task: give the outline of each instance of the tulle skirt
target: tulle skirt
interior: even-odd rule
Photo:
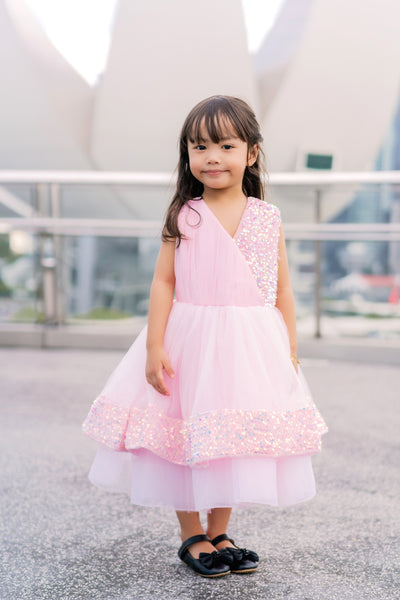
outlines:
[[[140,334],[109,378],[84,423],[84,431],[100,443],[89,476],[94,485],[111,491],[128,493],[134,504],[153,506],[168,506],[178,510],[207,510],[215,507],[238,506],[261,503],[277,506],[291,505],[310,499],[315,493],[315,483],[310,456],[321,449],[321,436],[327,428],[313,401],[302,371],[296,372],[291,362],[287,329],[279,309],[271,306],[204,306],[174,301],[165,334],[164,345],[175,372],[174,379],[164,376],[172,395],[163,397],[147,383],[144,375],[146,328]]]

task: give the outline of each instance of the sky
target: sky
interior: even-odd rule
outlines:
[[[110,40],[110,33],[114,8],[117,0],[25,0],[42,25],[52,42],[64,56],[90,84],[94,84],[105,63]],[[283,0],[241,0],[244,10],[249,49],[252,54],[258,49],[266,33],[273,24]],[[90,43],[88,43],[87,31],[90,31]]]

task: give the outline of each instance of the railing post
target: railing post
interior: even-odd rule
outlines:
[[[52,256],[47,257],[43,256],[41,260],[43,291],[44,314],[45,324],[57,324],[56,288],[55,284],[56,278],[55,280],[56,259]],[[42,236],[46,238],[43,245],[46,246],[46,242],[51,242],[51,238],[48,236]]]
[[[314,337],[321,338],[321,299],[322,277],[321,265],[322,259],[322,250],[321,246],[322,244],[321,240],[315,240],[315,285],[314,292],[315,314],[315,332]],[[315,221],[318,225],[321,221],[321,212],[322,190],[317,187],[315,197]]]
[[[56,278],[55,274],[56,262],[54,255],[54,241],[53,236],[39,231],[39,242],[41,281],[43,304],[44,324],[53,324],[57,323],[56,295]],[[49,214],[48,191],[46,183],[37,183],[38,210],[38,214],[43,217],[47,217]]]
[[[65,292],[64,288],[66,287],[64,263],[63,258],[63,241],[62,236],[53,233],[54,270],[55,309],[54,320],[57,325],[65,322]],[[60,203],[60,188],[58,183],[50,183],[50,202],[51,216],[54,218],[61,218]]]

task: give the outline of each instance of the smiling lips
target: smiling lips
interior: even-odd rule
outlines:
[[[213,176],[219,175],[226,172],[225,170],[206,170],[208,171],[203,171],[205,174]]]

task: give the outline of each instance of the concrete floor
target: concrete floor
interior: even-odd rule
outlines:
[[[261,559],[258,571],[251,575],[232,575],[213,581],[196,576],[179,561],[176,552],[179,544],[178,527],[172,511],[131,506],[127,497],[99,491],[86,478],[97,445],[79,432],[90,405],[124,352],[1,348],[0,355],[1,560],[0,600],[188,600],[231,599],[262,600],[397,600],[400,596],[400,455],[400,369],[393,365],[311,358],[303,359],[303,368],[317,404],[331,429],[323,439],[323,451],[313,459],[318,491],[313,501],[283,510],[260,506],[234,511],[229,532],[238,543],[259,552]]]

